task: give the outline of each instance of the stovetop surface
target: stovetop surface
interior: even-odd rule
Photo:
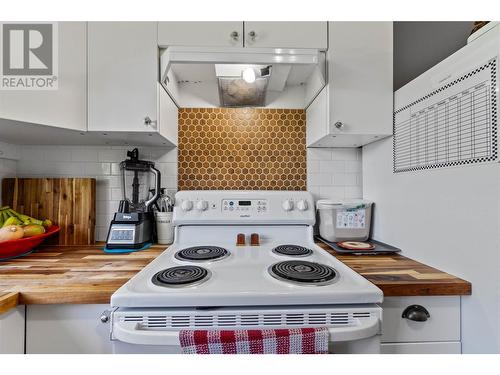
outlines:
[[[208,306],[234,306],[330,304],[379,303],[384,298],[381,290],[312,242],[312,228],[308,226],[244,227],[214,227],[187,228],[179,233],[175,243],[116,292],[111,299],[111,306],[116,307],[169,307]],[[277,279],[270,274],[268,270],[275,263],[293,260],[319,263],[333,268],[337,275],[334,282],[318,285],[299,284]],[[202,282],[187,286],[176,287],[162,286],[153,282],[154,275],[165,269],[184,265],[204,267],[210,276]],[[229,256],[221,259],[198,261],[186,260],[175,256],[179,251],[189,247],[209,245],[221,247],[229,251]],[[312,250],[312,254],[299,257],[279,254],[272,251],[275,247],[288,244],[298,245]],[[235,246],[236,234],[241,232],[249,234],[254,232],[261,233],[261,246]]]

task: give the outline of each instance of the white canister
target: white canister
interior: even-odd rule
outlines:
[[[319,230],[320,236],[330,242],[351,241],[366,241],[369,237],[370,233],[372,206],[372,202],[363,200],[335,201],[331,200],[318,200],[316,205],[319,213]]]
[[[174,227],[172,222],[173,212],[155,212],[155,216],[157,235],[159,245],[160,244],[169,244],[173,243],[174,237]]]

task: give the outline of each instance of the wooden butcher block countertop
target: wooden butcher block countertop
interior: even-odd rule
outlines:
[[[134,253],[110,255],[102,253],[102,244],[92,246],[46,246],[27,256],[9,261],[0,262],[0,314],[20,304],[109,303],[110,297],[116,290],[156,257],[165,249],[165,245],[156,245],[147,250]],[[407,258],[399,255],[388,256],[384,255],[370,256],[341,255],[329,250],[337,258],[382,289],[385,296],[471,295],[471,283]]]
[[[317,242],[319,246],[326,250],[352,269],[370,281],[382,290],[385,296],[425,296],[448,295],[470,295],[472,291],[471,283],[439,270],[398,254],[390,255],[379,254],[377,255],[349,255],[341,254],[335,251],[322,242]]]

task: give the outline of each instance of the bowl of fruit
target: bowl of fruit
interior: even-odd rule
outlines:
[[[50,219],[39,220],[17,212],[7,206],[0,208],[0,261],[14,258],[25,255],[33,251],[48,237],[58,232],[60,228],[52,223]]]

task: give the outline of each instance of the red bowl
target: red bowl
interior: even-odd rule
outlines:
[[[13,240],[2,242],[0,242],[0,261],[14,258],[22,256],[34,251],[36,247],[40,245],[46,238],[60,231],[60,226],[53,225],[43,234],[38,235],[30,237]]]

